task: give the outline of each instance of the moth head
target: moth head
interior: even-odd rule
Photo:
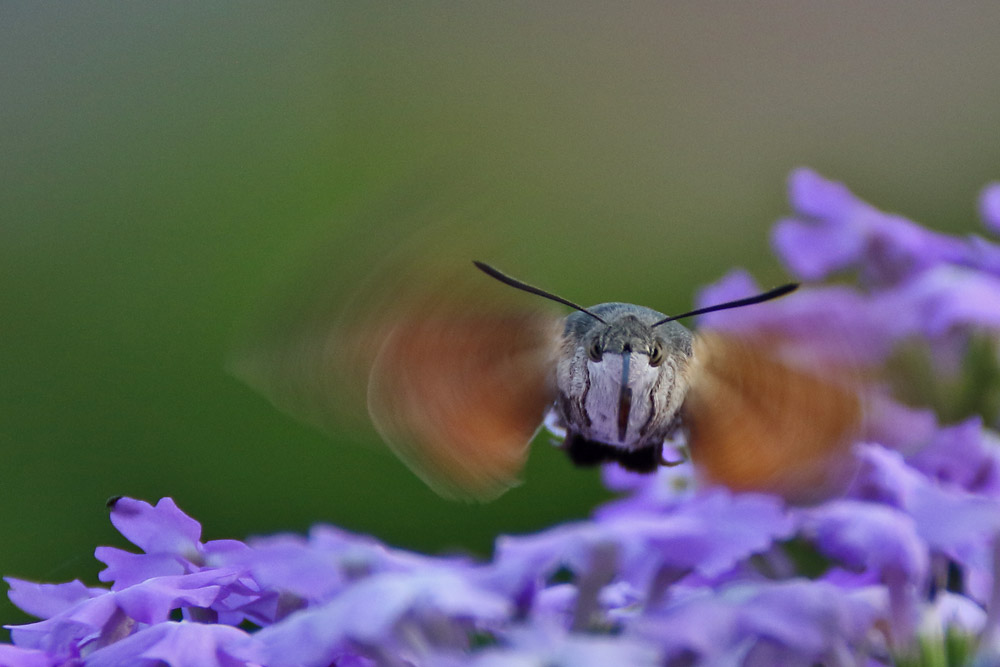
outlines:
[[[690,356],[690,332],[679,323],[669,322],[662,326],[653,326],[664,316],[653,310],[629,304],[614,303],[591,307],[592,311],[603,316],[607,323],[597,321],[585,313],[574,313],[568,317],[566,331],[568,335],[578,340],[592,362],[601,362],[606,354],[636,353],[645,357],[649,366],[658,367],[673,355]]]
[[[795,289],[796,285],[786,285],[761,295],[720,304],[668,317],[649,308],[624,303],[607,303],[587,308],[508,276],[485,264],[476,262],[478,268],[492,277],[510,286],[574,308],[575,312],[566,317],[561,354],[556,371],[561,417],[568,429],[590,440],[629,450],[659,445],[671,429],[687,388],[689,362],[692,355],[692,334],[676,320],[708,312],[758,303],[781,296]]]
[[[608,303],[592,307],[590,311],[600,317],[602,322],[583,312],[572,313],[567,319],[564,332],[564,355],[558,373],[560,390],[572,407],[567,408],[567,421],[573,422],[576,430],[589,439],[626,449],[636,449],[662,441],[679,406],[686,383],[685,376],[691,353],[691,332],[676,322],[653,326],[665,317],[657,311],[632,304]]]

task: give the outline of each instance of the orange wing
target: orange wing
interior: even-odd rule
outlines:
[[[435,490],[446,497],[469,497],[485,500],[495,497],[516,483],[527,456],[527,449],[554,397],[555,352],[558,335],[557,322],[534,314],[466,311],[445,316],[442,312],[401,321],[386,338],[371,370],[368,388],[368,408],[377,429],[398,456]]]
[[[860,431],[862,412],[861,394],[841,374],[835,377],[828,371],[801,368],[779,360],[768,345],[715,334],[701,334],[696,337],[689,390],[682,408],[692,459],[707,478],[736,490],[757,490],[775,492],[795,501],[816,500],[844,485],[851,472],[849,447]]]
[[[291,415],[330,431],[341,432],[349,418],[366,409],[382,437],[396,454],[437,492],[447,497],[492,499],[514,484],[526,459],[528,445],[554,398],[555,355],[560,338],[560,319],[550,312],[512,303],[508,288],[495,284],[467,262],[448,270],[396,261],[374,275],[345,307],[320,309],[276,326],[278,330],[242,350],[233,361],[232,371]]]

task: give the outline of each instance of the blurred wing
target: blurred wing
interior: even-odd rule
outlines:
[[[516,483],[527,456],[528,447],[554,398],[555,353],[559,335],[558,322],[537,313],[491,313],[473,310],[460,313],[433,312],[427,317],[411,317],[401,322],[385,337],[371,370],[368,387],[368,409],[378,431],[402,460],[436,491],[447,497],[492,499]]]
[[[447,268],[394,261],[368,279],[346,305],[318,307],[294,318],[278,318],[273,330],[239,349],[230,366],[235,374],[292,416],[339,434],[348,422],[367,411],[380,434],[399,457],[440,494],[451,497],[491,499],[516,483],[532,438],[554,398],[555,353],[561,333],[558,318],[547,310],[533,310],[511,297],[524,297],[484,276],[469,263]]]
[[[692,459],[706,477],[736,490],[758,490],[778,493],[793,501],[815,500],[845,484],[850,473],[849,447],[859,432],[862,413],[860,395],[841,375],[791,365],[778,359],[767,345],[711,333],[696,335],[689,390],[682,408]]]

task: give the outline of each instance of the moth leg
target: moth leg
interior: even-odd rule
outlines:
[[[677,460],[668,460],[663,457],[662,450],[662,444],[660,447],[659,464],[666,467],[675,467],[686,463],[687,459],[683,457]]]
[[[664,442],[660,442],[657,446],[659,464],[666,467],[675,467],[687,462],[689,459],[686,446],[682,447],[675,447],[675,449],[681,449],[681,457],[677,460],[669,460],[663,457]],[[674,439],[684,426],[679,414],[676,413],[667,429],[665,439]]]

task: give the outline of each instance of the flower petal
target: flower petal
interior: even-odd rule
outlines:
[[[148,554],[159,553],[168,553],[177,554],[189,558],[197,554],[200,544],[201,527],[199,523],[182,512],[171,498],[162,498],[155,507],[144,501],[123,497],[114,501],[111,505],[111,520],[114,526],[131,542]]]

